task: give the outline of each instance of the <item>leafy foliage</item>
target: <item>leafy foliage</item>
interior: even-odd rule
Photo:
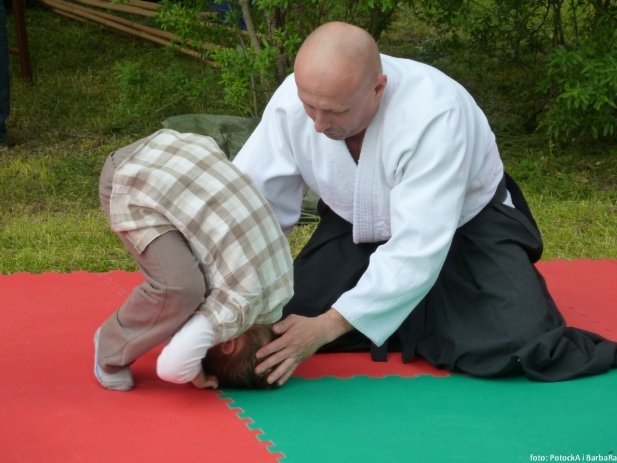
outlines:
[[[492,58],[508,63],[527,71],[527,77],[512,84],[528,101],[526,111],[529,115],[528,121],[539,119],[539,127],[545,128],[552,142],[561,142],[587,138],[615,140],[617,94],[615,84],[617,77],[617,34],[617,4],[611,1],[519,0],[497,0],[481,2],[470,0],[449,0],[438,2],[427,0],[412,0],[411,3],[417,16],[436,28],[441,34],[457,38],[450,43],[467,42],[477,62],[485,58]]]
[[[184,45],[199,51],[219,69],[225,93],[225,101],[236,109],[237,115],[259,116],[276,86],[291,72],[293,59],[302,40],[318,25],[329,20],[341,20],[361,25],[378,37],[386,27],[395,8],[395,2],[391,0],[333,1],[309,0],[305,2],[291,2],[287,0],[257,0],[252,2],[250,8],[248,2],[224,2],[219,0],[211,3],[163,0],[163,7],[157,16],[157,21],[162,28],[178,35]],[[204,13],[209,8],[212,14]]]
[[[239,115],[259,116],[275,88],[292,70],[293,58],[302,40],[318,25],[331,20],[340,20],[356,24],[370,31],[377,40],[401,10],[410,6],[416,19],[428,25],[434,31],[417,47],[417,54],[430,62],[442,55],[460,61],[465,55],[469,66],[481,68],[480,63],[498,62],[501,69],[510,67],[511,75],[508,84],[523,103],[516,103],[522,126],[529,130],[544,129],[553,143],[590,138],[605,140],[615,140],[615,77],[617,10],[616,2],[601,0],[496,0],[488,1],[466,0],[408,0],[400,3],[389,0],[349,0],[292,2],[288,0],[262,0],[233,2],[194,0],[163,0],[163,7],[156,19],[162,28],[178,35],[183,45],[198,51],[217,68],[224,91],[224,101]],[[496,79],[504,79],[504,74],[495,74]],[[485,73],[493,72],[488,63]]]
[[[546,89],[554,94],[548,109],[544,123],[553,139],[590,137],[596,139],[617,139],[617,50],[613,42],[613,47],[606,47],[595,41],[586,41],[573,50],[562,46],[555,49],[549,58],[545,83]],[[617,35],[613,32],[614,40],[617,40]]]

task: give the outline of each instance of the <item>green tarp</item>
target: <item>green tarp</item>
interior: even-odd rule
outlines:
[[[259,118],[246,118],[228,115],[194,114],[185,114],[171,117],[163,121],[163,127],[182,132],[195,133],[212,137],[226,154],[229,159],[233,159],[259,122]],[[300,222],[313,222],[317,220],[316,206],[318,198],[312,191],[307,190],[304,196]]]

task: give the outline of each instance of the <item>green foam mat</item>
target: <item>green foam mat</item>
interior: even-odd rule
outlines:
[[[617,461],[617,370],[606,374],[560,383],[535,383],[522,378],[482,380],[459,375],[441,378],[427,376],[408,378],[390,376],[382,378],[355,377],[350,379],[324,378],[311,380],[293,378],[282,388],[273,392],[227,390],[225,396],[230,402],[229,406],[238,409],[240,417],[248,420],[250,429],[262,431],[261,440],[273,442],[270,451],[283,453],[282,463],[469,462],[590,461]]]

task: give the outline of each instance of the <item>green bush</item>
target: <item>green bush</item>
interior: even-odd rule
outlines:
[[[500,69],[509,66],[518,68],[512,70],[516,80],[509,83],[523,104],[516,112],[527,115],[520,121],[527,130],[544,129],[550,142],[568,142],[573,140],[598,139],[614,140],[616,132],[617,58],[617,3],[598,1],[524,0],[497,0],[480,2],[472,0],[450,0],[439,2],[428,0],[410,0],[417,16],[435,28],[438,36],[450,38],[447,43],[456,45],[455,55],[461,56],[461,43],[467,44],[468,59],[472,67],[482,68],[496,79],[503,79],[503,75],[492,75],[495,61]]]
[[[216,14],[205,13],[207,2],[195,1],[162,0],[163,7],[157,15],[156,21],[164,30],[172,32],[180,38],[182,46],[198,52],[220,70],[220,77],[224,90],[224,101],[234,108],[234,114],[245,116],[259,116],[274,90],[292,70],[293,58],[304,37],[320,24],[329,20],[341,20],[357,24],[367,29],[377,38],[389,23],[391,16],[395,10],[395,2],[391,0],[334,1],[312,0],[304,2],[290,2],[286,0],[262,0],[234,2],[214,1],[217,5],[225,4],[226,8]]]
[[[586,42],[577,49],[569,50],[562,46],[555,49],[549,58],[547,68],[546,89],[555,95],[550,102],[543,123],[552,138],[558,141],[590,137],[594,139],[615,139],[617,135],[617,50],[613,47],[604,47],[595,42]]]

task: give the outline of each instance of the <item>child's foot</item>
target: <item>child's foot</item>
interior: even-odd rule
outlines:
[[[97,361],[99,333],[99,329],[96,330],[94,337],[95,354],[94,357],[94,374],[96,378],[103,387],[109,390],[122,391],[128,391],[134,387],[134,381],[129,367],[126,367],[114,373],[106,373]]]

